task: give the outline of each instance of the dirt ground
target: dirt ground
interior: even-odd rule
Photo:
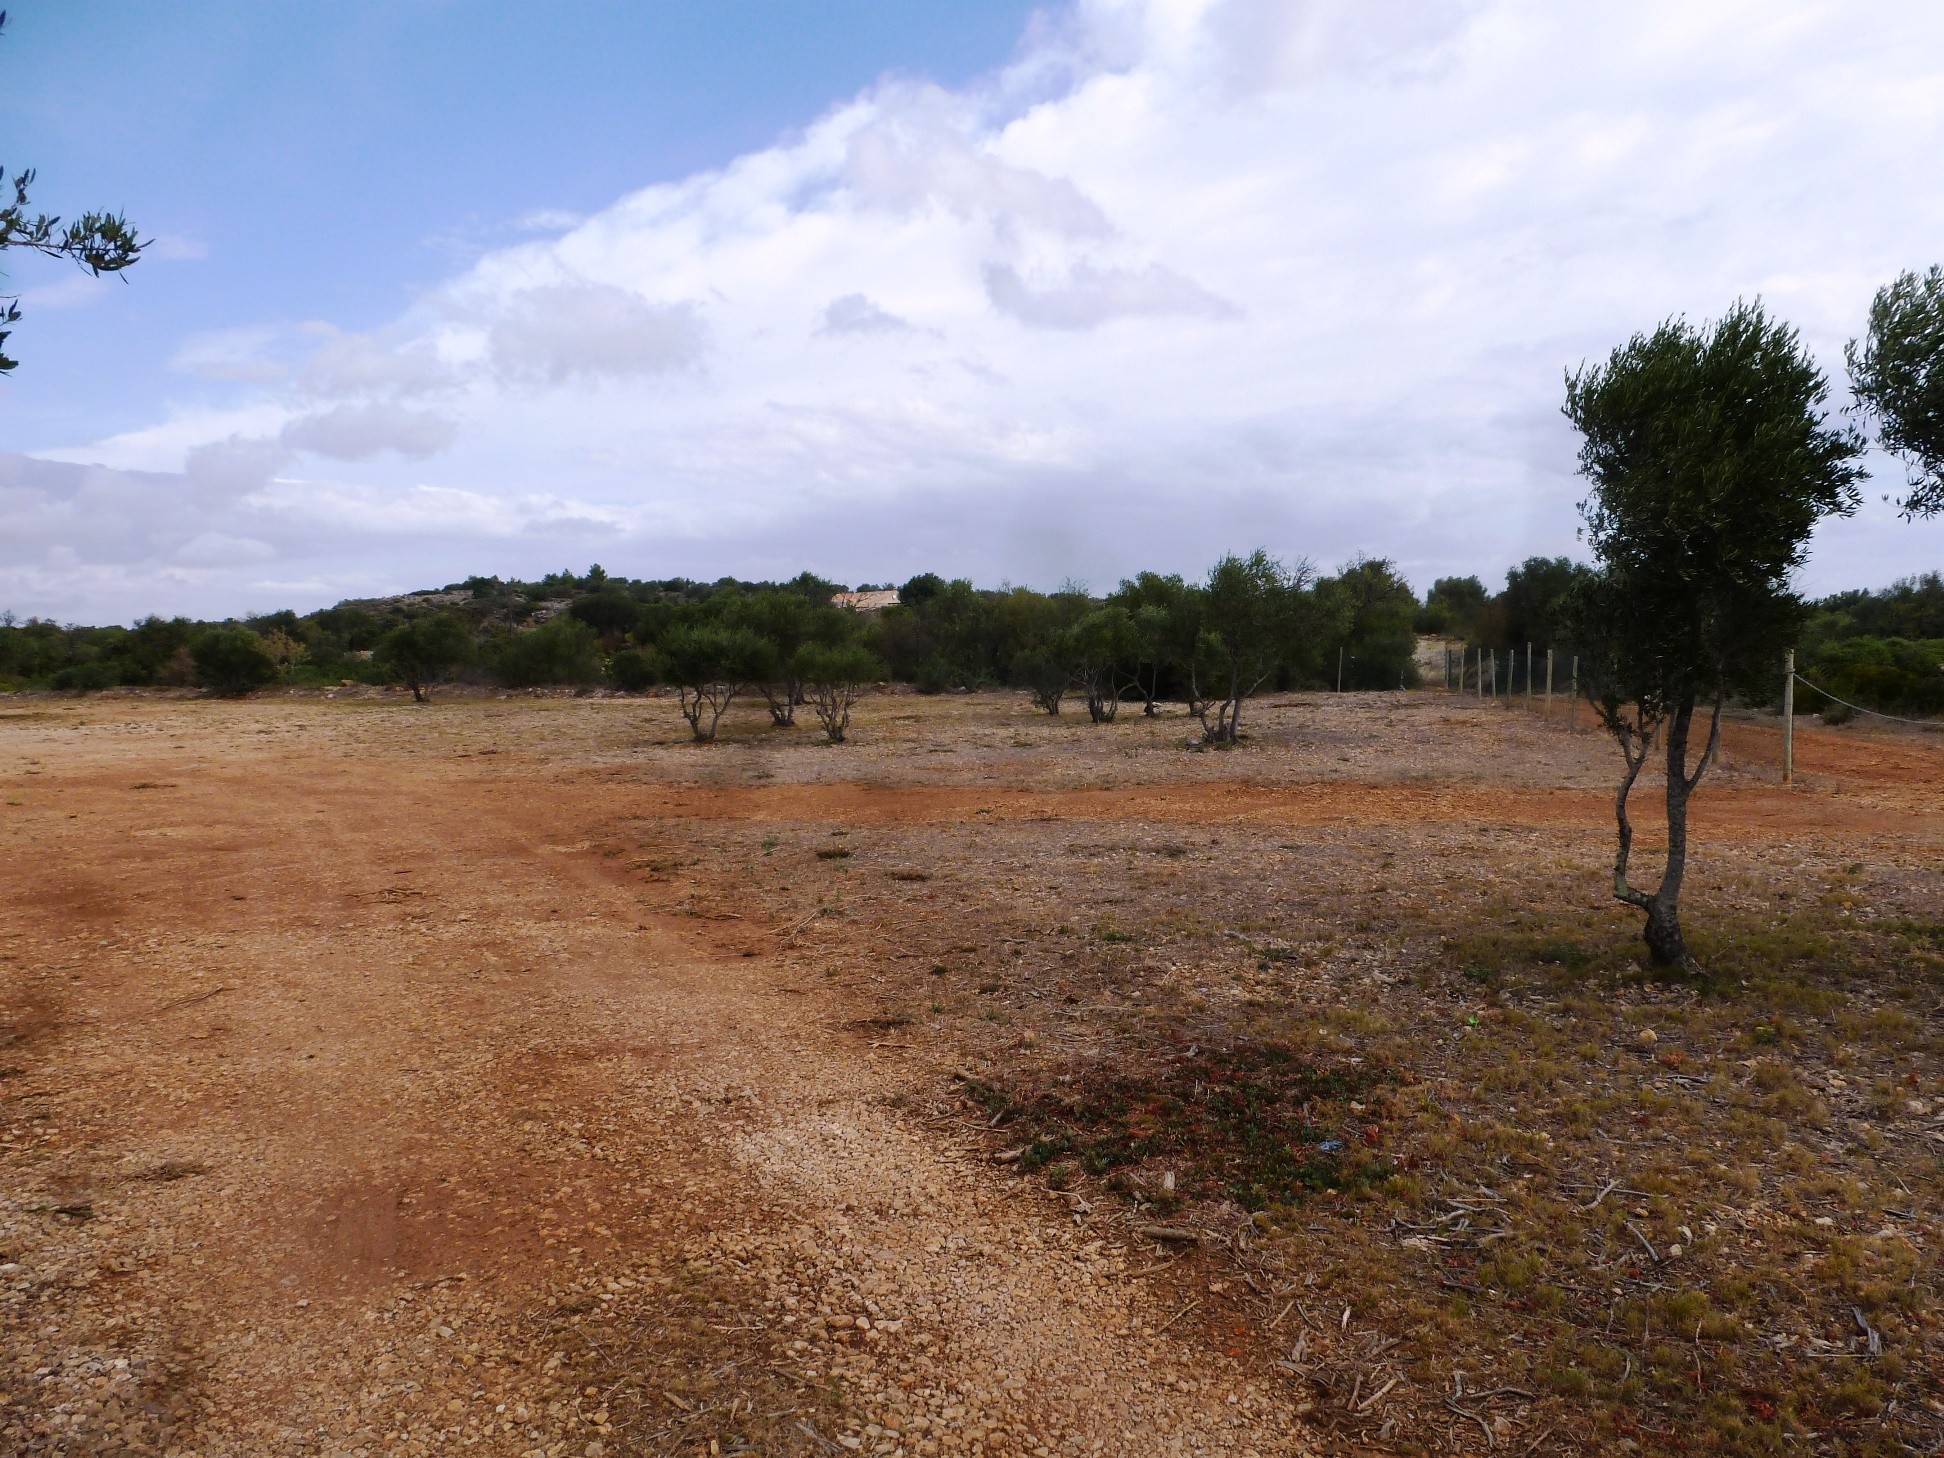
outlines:
[[[716,746],[688,745],[672,700],[275,695],[239,703],[126,695],[0,700],[0,1449],[10,1453],[265,1454],[1226,1454],[1675,1447],[1653,1423],[1602,1429],[1606,1389],[1495,1380],[1492,1354],[1409,1352],[1408,1272],[1342,1265],[1351,1225],[1391,1263],[1431,1248],[1429,1169],[1459,1170],[1416,1096],[1454,1123],[1468,1094],[1520,1121],[1471,1071],[1530,1057],[1470,1052],[1466,1029],[1551,1015],[1560,987],[1500,979],[1490,936],[1545,917],[1624,935],[1603,895],[1615,753],[1584,725],[1431,694],[1290,697],[1251,705],[1240,750],[1190,754],[1185,718],[1046,719],[1009,695],[871,698],[845,747],[737,710]],[[1944,894],[1944,742],[1934,735],[1800,730],[1797,787],[1780,785],[1775,727],[1738,722],[1695,807],[1697,911],[1780,920],[1776,897],[1907,937],[1918,986]],[[1067,1157],[1029,1112],[1096,1073],[1251,1036],[1401,1074],[1355,1108],[1414,1204],[1359,1204],[1347,1186],[1253,1203],[1196,1174],[1195,1150],[1109,1169]],[[1818,1082],[1820,1159],[1874,1160],[1835,1219],[1892,1233],[1914,1292],[1936,1276],[1939,998],[1871,994],[1886,1041],[1815,1045],[1816,1077],[1863,1063],[1894,1092],[1849,1112]],[[1901,1365],[1867,1401],[1900,1444],[1944,1438],[1934,1327],[1889,1296],[1856,1315]],[[1715,1027],[1689,992],[1630,983],[1598,1012],[1629,1048],[1643,1007],[1693,1064],[1588,1060],[1676,1097]],[[1744,1362],[1740,1402],[1795,1452],[1823,1450],[1846,1421],[1825,1396],[1799,1411]],[[1615,1176],[1653,1270],[1598,1278],[1662,1293],[1679,1218]],[[1458,1026],[1406,1071],[1397,1039],[1450,1013]],[[1743,1009],[1721,1015],[1721,1078],[1733,1038],[1766,1037]],[[1465,1312],[1487,1299],[1447,1257],[1440,1280]],[[1779,1036],[1858,1012],[1803,1002]],[[1721,1187],[1710,1198],[1750,1212],[1778,1192]]]

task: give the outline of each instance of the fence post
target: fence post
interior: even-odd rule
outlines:
[[[1570,682],[1571,702],[1569,710],[1569,729],[1576,727],[1576,721],[1578,694],[1577,685],[1577,655],[1572,656],[1570,670]]]
[[[1546,656],[1546,670],[1544,707],[1546,716],[1550,718],[1550,707],[1553,690],[1554,666],[1554,649],[1549,646]]]
[[[1793,783],[1793,732],[1795,665],[1795,651],[1791,648],[1785,654],[1785,682],[1783,691],[1782,726],[1783,759],[1782,780],[1785,785]]]
[[[1339,659],[1336,690],[1340,695],[1342,691],[1343,668],[1344,656],[1344,648],[1340,646],[1339,653]]]
[[[1525,679],[1525,691],[1526,707],[1529,712],[1532,700],[1532,684],[1533,646],[1529,639],[1526,646]]]

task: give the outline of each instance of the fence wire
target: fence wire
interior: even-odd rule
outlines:
[[[1814,684],[1799,674],[1794,674],[1795,682],[1851,710],[1893,722],[1923,728],[1936,729],[1944,727],[1934,720],[1923,720],[1899,717],[1852,703]]]

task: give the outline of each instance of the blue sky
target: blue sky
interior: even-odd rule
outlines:
[[[76,620],[238,612],[599,562],[630,575],[903,577],[920,569],[1051,586],[1071,577],[1102,587],[1143,566],[1197,573],[1221,551],[1259,545],[1330,568],[1360,553],[1391,556],[1416,583],[1575,549],[1573,440],[1558,412],[1563,370],[1674,313],[1704,318],[1749,295],[1796,323],[1834,381],[1876,286],[1944,258],[1944,9],[1930,0],[1641,0],[1624,7],[1559,6],[1555,0],[1057,0],[1042,9],[1003,3],[494,4],[471,0],[153,6],[16,0],[0,51],[0,162],[38,166],[44,207],[119,206],[156,244],[123,285],[9,260],[27,315],[10,344],[23,365],[0,391],[0,607]],[[1820,534],[1806,588],[1872,584],[1944,563],[1944,522],[1905,525],[1876,497],[1901,479],[1887,473],[1863,513]]]
[[[254,0],[162,6],[82,0],[7,0],[8,25],[0,42],[0,162],[39,168],[36,202],[51,210],[117,207],[162,244],[109,307],[36,309],[14,337],[33,362],[0,388],[0,444],[19,448],[103,436],[147,423],[169,384],[165,365],[186,335],[227,324],[326,317],[354,329],[379,324],[488,248],[517,238],[520,217],[550,210],[590,213],[649,182],[684,176],[759,148],[889,73],[959,84],[1008,58],[1032,10],[1012,0],[637,0],[536,5],[477,0]],[[64,269],[10,261],[14,286],[75,287]]]

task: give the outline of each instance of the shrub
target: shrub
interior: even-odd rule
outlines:
[[[640,693],[660,681],[660,666],[651,652],[635,649],[624,649],[614,654],[608,662],[608,679],[615,688],[627,693]]]
[[[942,657],[934,655],[921,662],[915,671],[914,686],[919,693],[929,695],[945,692],[954,686],[955,678],[951,665]]]
[[[732,701],[752,683],[774,677],[776,653],[774,647],[746,628],[728,628],[705,622],[676,626],[664,638],[662,649],[670,681],[679,688],[682,712],[697,743],[713,741],[720,720]]]
[[[51,679],[51,686],[58,690],[80,691],[97,690],[115,687],[120,683],[120,675],[111,663],[101,659],[73,665],[57,672]]]
[[[425,703],[429,687],[472,658],[474,647],[472,631],[464,621],[447,612],[409,621],[390,631],[381,641],[374,658],[387,672],[410,688],[416,701]]]
[[[197,636],[190,648],[197,683],[215,694],[239,696],[276,679],[279,673],[277,664],[264,649],[257,635],[244,627],[216,627]]]
[[[494,655],[493,668],[497,677],[508,686],[520,687],[556,684],[585,685],[598,682],[602,675],[602,661],[594,631],[585,623],[573,617],[557,617],[538,627],[509,635],[500,642]]]
[[[858,643],[834,647],[813,644],[798,652],[794,670],[807,689],[829,743],[844,742],[853,708],[865,685],[883,676],[886,670],[881,661]]]

